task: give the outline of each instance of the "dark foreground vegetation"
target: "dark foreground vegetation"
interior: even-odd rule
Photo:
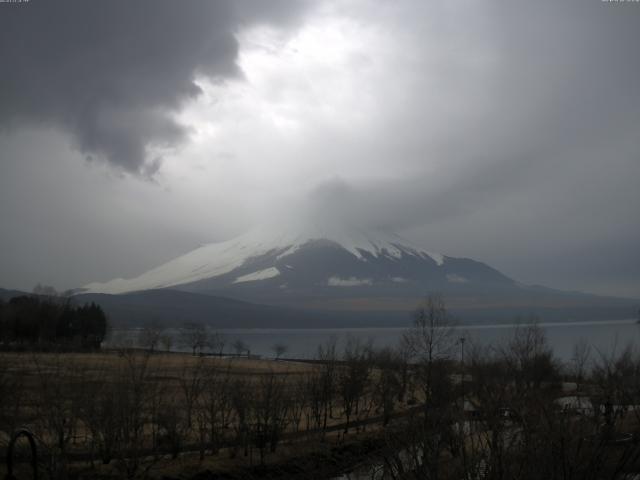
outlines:
[[[93,303],[82,305],[74,305],[68,298],[55,294],[43,294],[25,295],[13,297],[7,303],[0,299],[0,346],[4,349],[22,350],[29,349],[98,349],[107,334],[107,319],[101,307]]]
[[[572,361],[564,365],[555,359],[542,330],[534,326],[519,328],[507,343],[499,347],[470,346],[450,325],[441,299],[431,296],[417,312],[415,323],[397,348],[378,350],[354,338],[339,352],[334,341],[318,347],[316,362],[268,361],[168,353],[128,349],[99,353],[5,353],[0,356],[0,435],[3,451],[11,432],[25,425],[37,438],[40,477],[55,479],[70,478],[328,478],[356,467],[363,473],[357,478],[431,479],[632,479],[640,469],[640,356],[631,348],[607,356],[592,352],[587,344],[577,344]]]

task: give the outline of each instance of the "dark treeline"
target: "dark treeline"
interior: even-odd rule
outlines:
[[[6,348],[45,348],[53,346],[63,346],[67,348],[92,349],[99,348],[107,333],[107,318],[100,306],[93,303],[79,306],[73,305],[68,298],[53,296],[26,295],[12,298],[6,303],[0,299],[0,344]]]

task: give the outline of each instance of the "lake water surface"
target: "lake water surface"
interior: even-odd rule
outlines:
[[[294,358],[313,358],[317,351],[317,347],[335,337],[338,343],[338,350],[350,335],[365,341],[371,340],[375,347],[396,346],[407,329],[405,328],[349,328],[347,329],[277,329],[225,330],[221,331],[231,343],[237,339],[241,339],[251,348],[251,353],[264,356],[273,356],[272,346],[276,343],[283,343],[288,349],[286,356]],[[623,350],[627,345],[640,343],[640,325],[634,319],[614,321],[557,323],[538,323],[545,332],[548,341],[558,358],[566,361],[570,358],[575,344],[583,340],[591,345],[594,353],[600,352],[605,353]],[[498,345],[512,336],[519,324],[504,324],[502,325],[462,325],[455,328],[456,334],[478,344],[485,345]]]
[[[408,328],[337,328],[335,329],[227,329],[219,330],[226,340],[225,351],[232,351],[231,344],[238,339],[242,340],[249,348],[252,355],[267,357],[273,357],[273,345],[277,343],[283,344],[288,348],[285,357],[302,359],[313,358],[316,354],[318,345],[335,338],[338,344],[338,352],[349,336],[372,342],[375,347],[396,346]],[[592,346],[594,354],[623,350],[628,344],[638,344],[640,340],[640,326],[633,318],[628,320],[550,323],[537,323],[545,332],[549,343],[558,358],[565,361],[570,359],[574,345],[582,339]],[[472,343],[484,345],[499,345],[512,336],[516,328],[525,324],[501,324],[499,325],[462,325],[455,327],[457,337],[464,337]],[[179,344],[179,339],[174,340],[175,350],[189,350]],[[135,336],[135,331],[128,331],[129,335]]]

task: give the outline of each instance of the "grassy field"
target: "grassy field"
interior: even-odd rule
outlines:
[[[294,457],[333,455],[332,448],[363,438],[365,427],[372,433],[380,420],[380,411],[374,405],[373,392],[363,386],[347,417],[337,395],[338,381],[345,365],[284,361],[158,353],[150,354],[140,351],[114,351],[97,353],[0,353],[2,399],[0,421],[0,445],[5,449],[12,431],[24,425],[36,435],[42,461],[48,458],[49,465],[41,464],[41,469],[55,471],[62,469],[91,476],[99,474],[107,477],[176,475],[203,470],[247,472],[256,466],[279,465]],[[365,373],[368,381],[380,375],[369,367]],[[329,393],[317,387],[330,379]],[[353,426],[346,437],[344,430],[348,419]]]

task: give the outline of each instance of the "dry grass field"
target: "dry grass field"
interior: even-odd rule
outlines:
[[[631,351],[568,368],[559,365],[539,328],[519,329],[504,350],[471,349],[463,365],[444,355],[437,357],[436,341],[448,340],[427,327],[416,331],[417,347],[411,357],[402,349],[377,351],[355,341],[338,354],[334,348],[319,348],[315,363],[157,353],[126,349],[95,353],[0,353],[0,455],[4,455],[10,433],[23,426],[35,435],[39,456],[39,468],[44,478],[155,478],[174,479],[329,478],[361,463],[377,464],[382,457],[386,466],[413,475],[407,478],[483,478],[478,472],[503,472],[502,478],[579,478],[622,480],[623,475],[640,472],[640,392],[638,385],[640,357]],[[563,385],[573,384],[572,397],[582,402],[569,401]],[[569,467],[576,475],[560,476]]]
[[[115,477],[124,476],[132,478],[206,469],[229,471],[282,462],[288,458],[307,454],[311,444],[316,454],[337,443],[343,444],[367,427],[371,433],[380,421],[380,408],[376,408],[373,385],[381,374],[370,366],[352,381],[363,381],[345,409],[338,394],[340,378],[345,389],[347,366],[339,362],[313,363],[254,359],[237,357],[197,356],[175,353],[150,353],[137,350],[124,350],[94,353],[21,353],[5,352],[0,355],[2,399],[0,421],[0,448],[5,449],[12,431],[24,426],[36,435],[42,461],[46,458],[50,465],[40,465],[52,475],[61,469],[77,472],[89,471]],[[351,424],[350,437],[345,437],[346,422]]]

